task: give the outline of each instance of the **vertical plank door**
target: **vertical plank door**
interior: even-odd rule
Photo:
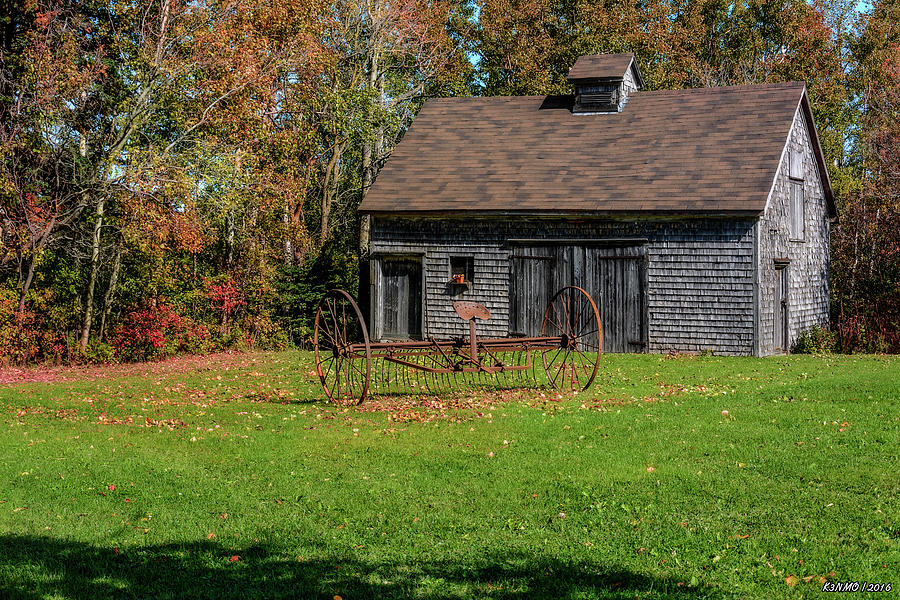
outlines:
[[[774,313],[774,338],[775,351],[779,353],[787,353],[789,349],[788,304],[789,291],[788,276],[788,269],[786,265],[776,265],[775,277],[776,285],[774,297],[775,306]]]
[[[380,332],[376,334],[379,338],[392,339],[414,339],[421,338],[422,328],[422,260],[405,257],[381,257],[381,288],[379,296],[381,300],[380,313]]]
[[[583,258],[574,261],[577,266],[581,262],[581,277],[575,279],[575,284],[584,289],[594,298],[599,310],[603,327],[603,352],[640,353],[647,351],[648,333],[646,266],[646,255],[644,246],[622,246],[618,247],[586,247],[579,249]]]
[[[545,246],[519,246],[511,248],[510,255],[510,336],[537,336],[541,334],[541,327],[544,313],[551,297],[551,269],[553,265],[552,249]]]
[[[545,244],[530,246],[514,246],[510,252],[511,265],[510,294],[510,335],[539,335],[545,310],[550,300],[559,289],[572,285],[583,288],[596,302],[601,318],[604,352],[646,352],[648,339],[646,264],[646,247],[642,244],[611,246],[607,245]],[[596,344],[596,336],[591,342]]]

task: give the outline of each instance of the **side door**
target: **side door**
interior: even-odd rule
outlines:
[[[774,329],[773,335],[775,348],[776,353],[789,353],[789,280],[788,276],[789,272],[787,263],[779,262],[775,264]]]
[[[422,259],[418,257],[383,255],[378,260],[376,290],[377,305],[372,312],[376,315],[374,334],[375,339],[422,339]]]

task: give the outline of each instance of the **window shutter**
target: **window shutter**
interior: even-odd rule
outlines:
[[[789,174],[791,179],[804,179],[803,151],[790,150],[789,166]]]
[[[805,212],[803,186],[802,181],[792,181],[790,193],[790,230],[792,239],[804,239],[805,235]]]

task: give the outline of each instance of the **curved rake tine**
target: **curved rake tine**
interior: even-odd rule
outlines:
[[[386,361],[386,381],[387,393],[392,394],[396,394],[396,369],[397,365],[390,361]]]
[[[423,373],[423,377],[425,384],[426,388],[428,391],[429,395],[437,395],[438,392],[436,380],[436,374],[432,372],[426,371]]]
[[[379,393],[383,394],[387,392],[386,385],[386,373],[385,375],[386,361],[382,357],[377,361],[379,362],[377,371],[378,375],[377,380],[377,386]]]

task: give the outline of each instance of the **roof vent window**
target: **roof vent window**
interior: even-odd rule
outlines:
[[[580,88],[576,96],[576,102],[577,110],[584,111],[606,111],[617,110],[619,93],[618,87],[598,86],[585,86]]]
[[[567,79],[575,87],[575,100],[573,113],[612,113],[621,111],[628,99],[630,93],[643,87],[641,75],[633,54],[621,54],[617,55],[590,55],[580,57],[570,70]]]

